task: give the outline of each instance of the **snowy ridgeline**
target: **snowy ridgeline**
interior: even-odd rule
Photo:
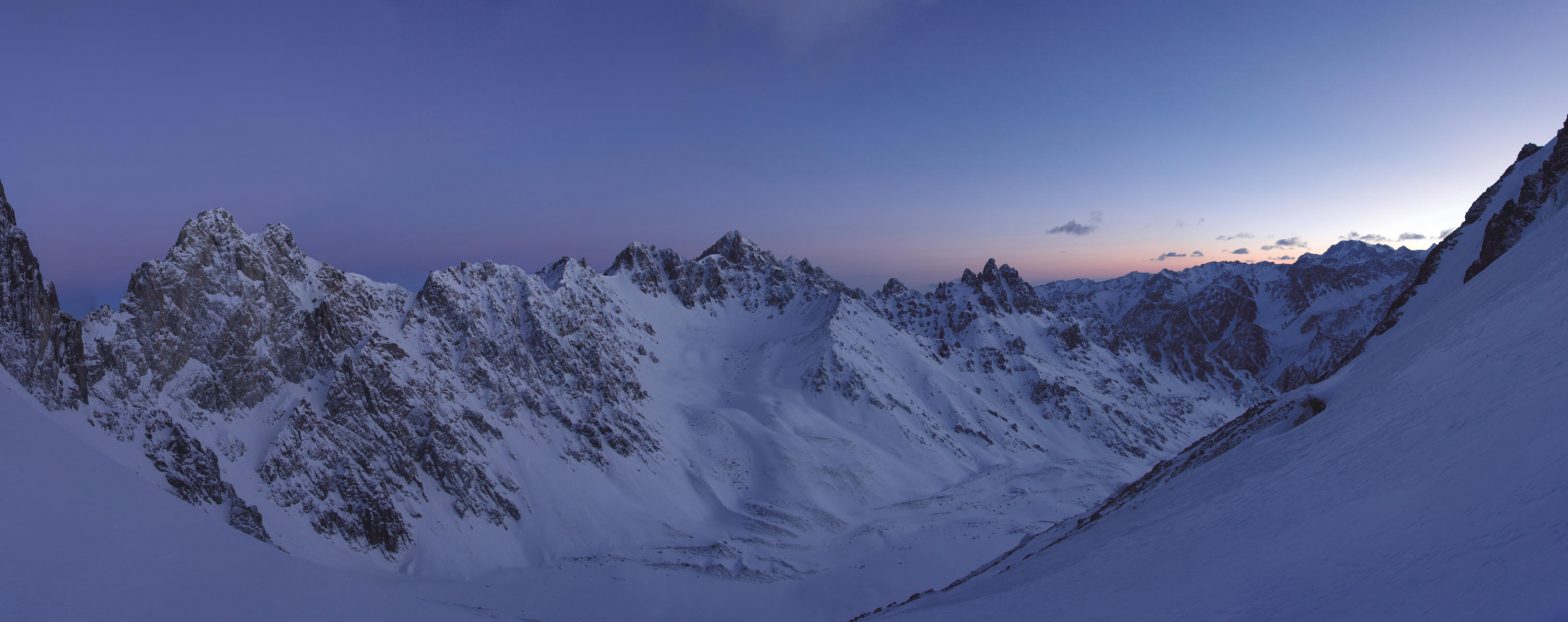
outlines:
[[[1224,263],[1104,281],[1032,285],[996,262],[925,292],[892,281],[873,294],[850,289],[804,259],[780,258],[731,233],[690,261],[670,251],[634,243],[602,274],[573,259],[533,272],[489,262],[434,272],[417,293],[343,272],[305,256],[282,225],[247,235],[222,211],[205,212],[186,224],[166,258],[139,267],[122,304],[78,320],[61,314],[9,206],[4,204],[0,362],[66,426],[117,461],[258,540],[314,561],[442,579],[493,577],[502,582],[560,582],[557,589],[493,603],[501,610],[615,614],[628,602],[583,603],[614,574],[648,586],[631,606],[667,608],[671,616],[721,617],[731,604],[771,602],[776,619],[846,616],[979,563],[1014,544],[1020,536],[1074,515],[1253,404],[1328,373],[1355,348],[1414,274],[1425,253],[1349,242],[1289,265]],[[738,599],[689,599],[718,585]],[[466,587],[432,598],[474,602]]]
[[[1555,480],[1564,433],[1550,413],[1564,399],[1562,300],[1562,185],[1568,150],[1531,147],[1431,254],[1348,242],[1288,265],[1219,263],[1173,272],[1033,286],[995,262],[924,292],[892,282],[871,295],[848,288],[805,260],[780,259],[732,233],[690,261],[668,250],[632,244],[603,275],[572,259],[532,272],[485,262],[434,272],[418,293],[339,271],[306,256],[281,225],[246,235],[225,212],[205,212],[186,225],[168,256],[138,268],[123,304],[79,320],[64,315],[0,193],[0,362],[20,384],[5,384],[1,483],[22,510],[1,514],[0,617],[324,618],[350,611],[386,618],[695,619],[843,619],[979,567],[968,579],[893,610],[920,619],[984,618],[1139,619],[1546,616],[1556,612],[1564,500]],[[1483,565],[1499,575],[1460,586]],[[327,570],[299,557],[362,570]]]
[[[1035,536],[946,589],[921,594],[871,618],[909,620],[998,619],[1124,620],[1561,620],[1568,614],[1568,416],[1568,325],[1564,322],[1568,291],[1568,131],[1568,125],[1546,147],[1527,146],[1502,178],[1476,201],[1463,225],[1438,245],[1358,357],[1330,378],[1255,407],[1091,510]]]
[[[140,266],[121,305],[77,320],[62,314],[6,203],[4,275],[12,285],[0,324],[5,367],[65,421],[91,428],[103,450],[258,539],[319,561],[455,578],[493,569],[616,561],[751,580],[797,579],[825,569],[812,551],[874,548],[954,509],[921,500],[1013,481],[1029,503],[979,512],[996,537],[1006,539],[1075,513],[1254,403],[1329,372],[1373,326],[1425,253],[1349,242],[1291,265],[1226,263],[1102,282],[1033,286],[996,262],[926,292],[893,282],[871,295],[847,287],[804,259],[778,258],[733,232],[690,261],[670,251],[634,243],[602,274],[567,258],[536,272],[486,262],[433,272],[418,293],[343,272],[305,256],[282,225],[247,235],[222,211],[205,212],[186,224],[166,258]]]

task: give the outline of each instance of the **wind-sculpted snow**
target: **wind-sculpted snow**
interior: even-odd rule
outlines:
[[[444,575],[553,564],[625,563],[744,580],[794,580],[824,571],[806,551],[885,532],[887,512],[987,473],[1035,473],[1064,487],[1045,491],[1054,513],[1080,509],[1095,500],[1082,491],[1121,484],[1301,376],[1368,331],[1391,292],[1407,279],[1420,254],[1350,243],[1289,266],[1208,265],[1180,273],[1032,286],[1014,268],[994,262],[926,292],[893,282],[871,295],[848,287],[805,259],[778,257],[732,231],[695,258],[634,243],[601,275],[579,260],[563,259],[536,272],[485,262],[434,271],[416,293],[338,270],[308,257],[280,224],[247,235],[226,212],[210,210],[187,222],[167,256],[138,268],[120,308],[95,311],[75,330],[84,347],[51,369],[82,369],[85,393],[60,374],[38,375],[38,348],[7,349],[6,364],[40,397],[84,395],[56,402],[124,446],[183,500],[216,507],[238,529],[310,558]],[[32,339],[71,322],[56,312],[19,314],[4,334]],[[16,261],[28,284],[7,303],[48,298],[35,262]],[[24,246],[11,241],[6,252],[31,260]]]

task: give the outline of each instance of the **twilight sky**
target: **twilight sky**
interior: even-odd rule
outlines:
[[[809,257],[851,284],[872,287],[891,275],[917,285],[948,279],[994,255],[1035,281],[1181,267],[1212,259],[1260,259],[1320,250],[1352,234],[1434,236],[1459,222],[1465,208],[1506,166],[1522,143],[1547,141],[1567,114],[1568,3],[1541,2],[1049,2],[848,0],[518,1],[0,3],[0,177],[68,309],[116,301],[136,264],[164,254],[184,220],[204,208],[227,207],[247,229],[287,222],[306,252],[345,269],[416,286],[426,272],[465,260],[491,259],[536,268],[561,255],[583,256],[600,269],[632,239],[695,253],[731,228],[780,254]]]

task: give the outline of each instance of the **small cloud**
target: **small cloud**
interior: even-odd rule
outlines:
[[[1291,261],[1297,258],[1291,255],[1281,255],[1268,258],[1271,260],[1280,261]]]
[[[1455,229],[1449,228],[1451,229],[1446,229],[1442,231],[1439,235],[1440,238],[1447,238]]]
[[[1097,227],[1094,225],[1079,224],[1076,220],[1070,220],[1066,223],[1052,228],[1046,232],[1050,234],[1065,234],[1077,236],[1083,236],[1092,233]]]
[[[1360,234],[1352,230],[1351,232],[1342,237],[1342,239],[1373,243],[1386,243],[1392,241],[1383,235],[1375,234]]]
[[[1401,233],[1398,237],[1398,241],[1417,240],[1424,240],[1428,238],[1424,234],[1407,232],[1405,233]]]
[[[1075,220],[1070,220],[1066,223],[1052,228],[1047,231],[1048,234],[1064,234],[1076,236],[1084,236],[1094,232],[1098,227],[1102,219],[1102,213],[1097,211],[1091,213],[1088,224],[1084,224],[1080,223]]]
[[[1185,253],[1171,252],[1165,252],[1152,261],[1163,261],[1174,258],[1183,258],[1189,255]]]
[[[1277,240],[1274,244],[1264,245],[1261,248],[1266,251],[1277,249],[1300,248],[1305,248],[1309,245],[1305,241],[1298,237],[1290,237]]]
[[[1204,257],[1204,253],[1199,250],[1195,250],[1191,252],[1190,256],[1195,257]]]
[[[1250,239],[1254,237],[1253,234],[1243,232],[1231,235],[1223,235],[1216,237],[1216,240],[1221,241],[1226,241],[1238,239]]]
[[[1229,251],[1232,255],[1246,255],[1250,252],[1248,248],[1239,248]]]

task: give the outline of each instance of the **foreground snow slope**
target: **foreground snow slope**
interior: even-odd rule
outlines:
[[[334,571],[288,555],[232,529],[152,485],[61,429],[10,377],[0,373],[0,489],[6,493],[0,508],[0,620],[442,620],[493,619],[492,613],[408,596],[400,579]]]
[[[1560,171],[1568,161],[1548,146],[1529,149],[1449,239],[1387,331],[1371,339],[1362,355],[1323,383],[1304,387],[1227,425],[1077,522],[1047,531],[942,592],[930,593],[892,611],[897,619],[1234,620],[1454,619],[1545,620],[1568,616],[1568,389],[1568,252],[1568,220]],[[1532,205],[1525,219],[1509,212],[1519,205]],[[1487,253],[1502,240],[1505,253]]]

